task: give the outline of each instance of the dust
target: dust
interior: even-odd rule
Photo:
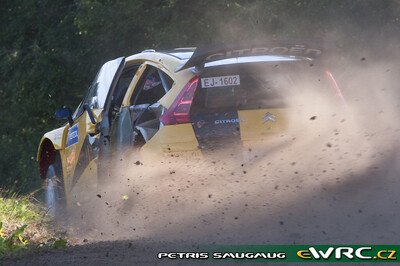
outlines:
[[[245,147],[227,146],[204,158],[193,156],[175,156],[155,157],[151,160],[144,161],[137,151],[117,160],[114,173],[108,185],[86,193],[86,199],[73,208],[70,221],[72,225],[71,235],[91,241],[125,239],[151,239],[157,241],[187,241],[195,243],[244,244],[333,243],[396,243],[399,236],[397,228],[400,217],[398,210],[400,182],[398,178],[400,169],[398,149],[400,136],[400,90],[398,56],[390,53],[377,59],[373,50],[355,53],[351,56],[328,55],[323,73],[330,84],[329,91],[321,91],[315,76],[309,76],[310,69],[322,67],[316,63],[305,67],[301,73],[302,79],[295,83],[296,92],[283,93],[289,106],[287,129],[274,135],[263,144],[258,143]]]

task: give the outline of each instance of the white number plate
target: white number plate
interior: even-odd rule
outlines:
[[[222,87],[227,86],[236,86],[240,85],[240,76],[238,75],[231,75],[229,76],[224,76],[214,77],[202,78],[201,80],[201,84],[202,88]]]

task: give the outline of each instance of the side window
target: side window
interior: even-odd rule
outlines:
[[[140,66],[140,64],[136,64],[127,67],[124,69],[120,77],[116,86],[116,88],[113,95],[112,96],[112,105],[114,110],[118,111],[121,106],[123,99],[130,84],[137,71]]]
[[[174,81],[164,72],[156,68],[151,66],[147,66],[147,68],[140,81],[132,96],[130,101],[131,105],[153,104],[160,100],[168,91],[171,87]]]
[[[130,108],[129,106],[130,117],[135,134],[133,144],[139,147],[151,139],[156,134],[160,127],[160,117],[163,111],[162,106],[156,103],[169,91],[172,86],[173,82],[172,78],[168,76],[165,72],[155,67],[147,65],[145,70],[135,88],[130,100]]]

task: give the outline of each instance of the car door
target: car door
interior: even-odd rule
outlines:
[[[98,133],[96,129],[96,123],[100,121],[102,111],[106,102],[109,90],[113,83],[116,74],[120,68],[121,64],[124,64],[124,58],[118,58],[104,64],[99,71],[91,85],[85,97],[73,115],[73,123],[67,126],[67,132],[64,145],[65,161],[64,166],[64,183],[67,194],[72,190],[82,176],[90,175],[94,176],[96,172],[96,165],[94,162],[97,156]],[[95,121],[92,121],[88,113],[89,108],[93,114]]]
[[[141,157],[145,154],[152,154],[148,156],[151,156],[158,153],[158,148],[164,145],[160,141],[160,136],[159,132],[163,129],[160,122],[160,117],[163,111],[163,106],[159,103],[160,99],[166,95],[173,85],[174,81],[164,68],[150,62],[147,62],[142,65],[125,96],[123,109],[121,107],[119,125],[116,125],[117,131],[114,142],[119,149],[126,147],[134,146],[141,149]]]

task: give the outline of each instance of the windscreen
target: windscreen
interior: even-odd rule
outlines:
[[[322,69],[312,68],[309,63],[292,63],[267,65],[232,67],[227,66],[219,68],[209,69],[200,77],[200,81],[196,93],[191,111],[198,112],[214,111],[218,109],[242,110],[280,108],[285,108],[295,95],[301,94],[302,84],[306,82],[315,88],[316,92],[328,93],[332,94],[334,92],[327,75]]]
[[[332,99],[332,103],[338,102],[337,92],[338,88],[334,86],[333,78],[324,68],[315,66],[309,62],[285,62],[287,63],[257,64],[234,66],[223,66],[216,68],[205,69],[199,78],[199,82],[190,111],[190,118],[197,139],[201,148],[215,147],[225,141],[232,143],[246,139],[259,140],[274,132],[282,132],[289,115],[308,109],[317,104],[322,95],[327,96],[322,99]]]
[[[221,79],[229,79],[235,76],[238,80],[237,84],[216,87],[200,88],[196,99],[199,99],[198,104],[207,109],[228,108],[246,109],[261,108],[276,108],[283,107],[284,103],[280,94],[279,93],[279,85],[272,80],[265,79],[262,75],[258,75],[254,73],[241,73],[238,75],[216,76],[218,77],[205,78],[206,80]]]

